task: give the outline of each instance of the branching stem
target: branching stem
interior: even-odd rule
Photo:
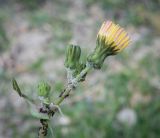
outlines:
[[[56,106],[55,107],[60,105],[66,97],[68,97],[73,88],[76,88],[78,84],[85,75],[90,71],[92,67],[91,66],[87,64],[85,70],[84,68],[78,76],[77,74],[77,77],[72,80],[68,85],[60,94],[56,101],[54,103]],[[39,130],[39,138],[45,138],[46,134],[47,136],[48,124],[48,120],[41,119],[40,122],[41,122],[41,126]],[[48,114],[49,116],[50,117],[54,115],[58,110],[57,108],[51,109],[50,107],[46,108],[48,109],[47,111],[45,106],[44,105],[40,111],[44,111],[46,110],[45,114]]]

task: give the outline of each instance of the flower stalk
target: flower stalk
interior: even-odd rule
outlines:
[[[62,91],[56,101],[54,102],[54,106],[55,108],[52,107],[51,109],[51,104],[53,104],[52,102],[49,106],[48,105],[44,104],[43,105],[40,109],[40,112],[46,114],[48,114],[50,118],[51,116],[53,117],[54,115],[58,110],[59,105],[70,95],[70,92],[74,89],[72,88],[76,88],[78,84],[81,80],[92,68],[88,63],[86,67],[83,71],[82,69],[82,72],[78,75],[77,76],[77,77],[72,80],[71,83],[68,84],[66,88]],[[41,126],[39,130],[38,136],[40,137],[38,138],[43,138],[47,135],[48,125],[48,120],[44,119],[40,119]]]

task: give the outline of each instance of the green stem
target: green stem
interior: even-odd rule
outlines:
[[[77,74],[77,77],[70,82],[72,83],[69,83],[66,89],[62,92],[61,93],[57,100],[53,103],[58,106],[62,103],[65,98],[69,96],[71,90],[77,86],[77,85],[81,80],[92,68],[90,65],[87,65],[85,69],[84,68],[78,76]],[[48,121],[46,120],[41,120],[41,123],[42,125],[39,131],[39,138],[44,138],[46,136],[48,127]],[[51,110],[50,108],[50,111],[48,113],[49,117],[50,115],[53,116],[56,111],[58,111],[57,109]],[[44,129],[45,127],[45,131]]]
[[[63,93],[63,95],[59,97],[55,103],[56,105],[60,105],[62,101],[66,98],[72,89],[68,87],[67,87]]]
[[[86,74],[90,71],[92,67],[90,66],[86,66],[86,68],[82,70],[82,72],[78,75],[77,76],[75,79],[73,79],[72,83],[68,84],[67,88],[61,93],[59,97],[55,103],[56,105],[60,105],[64,99],[68,96],[69,96],[70,92],[73,88],[77,86],[77,85],[85,74]]]

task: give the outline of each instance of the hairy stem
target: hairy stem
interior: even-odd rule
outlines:
[[[56,105],[60,105],[65,98],[68,97],[72,89],[75,88],[80,81],[83,76],[87,73],[88,73],[88,72],[91,68],[92,67],[88,66],[83,70],[82,71],[78,76],[77,74],[77,77],[75,79],[74,78],[70,84],[68,84],[67,88],[63,91],[62,91],[57,100],[55,103]]]
[[[70,93],[73,88],[77,87],[78,84],[85,75],[90,71],[92,67],[88,65],[87,65],[85,69],[84,68],[78,76],[77,74],[77,77],[72,80],[68,85],[60,94],[56,101],[54,102],[55,106],[55,107],[60,105],[66,97],[68,97]],[[39,138],[43,138],[47,135],[48,127],[48,120],[42,119],[40,119],[41,126],[39,130]],[[49,117],[54,115],[57,110],[58,112],[58,109],[56,108],[52,109],[49,107],[45,108],[47,107],[43,105],[43,106],[40,110],[41,113],[45,113],[49,115]]]

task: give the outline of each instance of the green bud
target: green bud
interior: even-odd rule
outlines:
[[[69,80],[74,78],[79,74],[80,74],[83,69],[84,69],[86,65],[83,63],[82,64],[80,60],[81,52],[81,48],[79,46],[75,45],[70,45],[67,47],[66,56],[65,63],[65,67],[68,69],[69,73]],[[84,81],[85,77],[85,76],[84,74],[84,79],[83,77],[81,81]]]
[[[66,54],[65,65],[66,68],[73,69],[73,70],[78,68],[76,67],[78,66],[81,54],[81,48],[79,46],[75,45],[69,45],[67,48]]]
[[[38,96],[43,96],[41,97],[47,98],[49,96],[51,88],[49,84],[45,82],[40,82],[38,85]]]

